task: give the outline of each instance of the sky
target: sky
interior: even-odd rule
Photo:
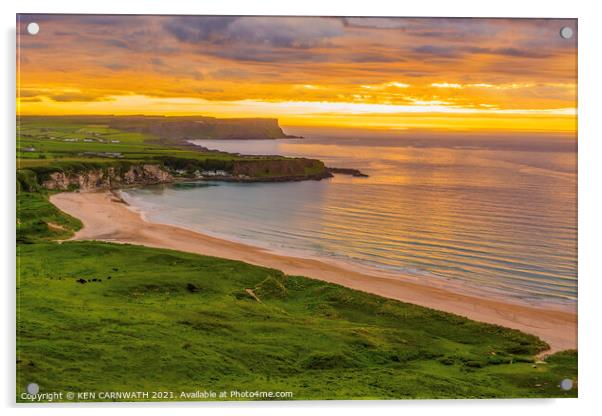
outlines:
[[[222,117],[277,117],[282,125],[360,127],[390,129],[532,131],[576,133],[577,34],[576,19],[479,19],[292,17],[58,15],[19,15],[17,21],[17,109],[20,114],[60,115],[71,114],[135,114],[200,115]],[[576,33],[572,39],[563,39],[558,32],[567,25]],[[38,35],[29,35],[25,27],[32,21],[41,26]]]

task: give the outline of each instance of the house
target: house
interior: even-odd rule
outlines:
[[[203,171],[201,172],[203,176],[226,176],[229,174],[225,171],[221,170],[214,170],[210,171]]]
[[[121,152],[84,152],[79,155],[88,156],[104,157],[113,158],[122,158],[123,156]]]

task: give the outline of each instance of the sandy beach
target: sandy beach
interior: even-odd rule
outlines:
[[[85,226],[72,238],[76,240],[96,240],[144,245],[151,247],[164,248],[243,261],[251,264],[279,269],[288,274],[305,276],[337,284],[389,298],[420,305],[465,316],[474,320],[501,325],[536,335],[550,344],[551,352],[577,348],[577,313],[544,307],[534,307],[506,302],[499,299],[485,299],[469,293],[464,294],[429,285],[420,284],[415,281],[383,277],[348,269],[342,266],[315,260],[280,255],[255,247],[212,237],[178,227],[148,222],[110,193],[61,193],[51,196],[50,201],[63,211],[81,220]]]

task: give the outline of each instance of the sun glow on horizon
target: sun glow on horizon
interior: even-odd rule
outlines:
[[[542,131],[547,130],[565,132],[576,131],[576,108],[540,109],[504,109],[481,107],[458,107],[445,105],[441,102],[418,102],[414,105],[397,105],[347,102],[269,101],[244,100],[236,101],[212,101],[195,98],[162,98],[131,95],[133,96],[111,96],[105,101],[97,101],[86,103],[56,103],[49,100],[41,100],[20,111],[21,115],[87,115],[91,114],[188,116],[197,115],[220,117],[255,117],[278,118],[281,124],[314,126],[392,128],[403,129],[407,128],[442,129]]]

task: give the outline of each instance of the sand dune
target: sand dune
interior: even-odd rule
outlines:
[[[65,212],[81,220],[85,227],[74,235],[74,240],[97,240],[145,245],[151,247],[165,248],[243,261],[252,264],[278,269],[288,274],[305,276],[337,284],[389,298],[450,312],[476,320],[518,329],[538,336],[550,344],[551,352],[577,348],[577,311],[558,310],[551,307],[519,305],[498,299],[487,299],[468,293],[462,293],[420,283],[410,278],[394,279],[348,269],[343,266],[315,260],[280,255],[255,247],[212,237],[178,227],[147,222],[137,213],[131,210],[110,193],[62,193],[51,196],[50,201]]]

